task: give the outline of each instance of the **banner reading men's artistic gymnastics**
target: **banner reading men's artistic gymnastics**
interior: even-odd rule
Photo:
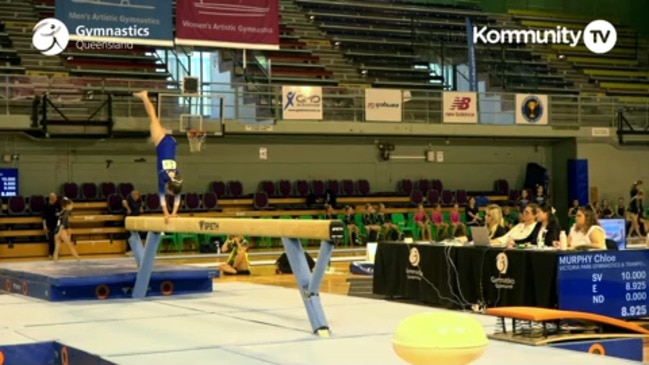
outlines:
[[[278,0],[183,0],[176,2],[176,43],[181,45],[268,50],[279,50],[279,17]]]
[[[132,44],[159,46],[173,46],[172,11],[172,1],[146,0],[55,0],[55,17],[65,24],[70,34],[70,39],[74,41]]]
[[[548,125],[548,95],[516,94],[516,113],[515,122],[516,124],[535,125]]]

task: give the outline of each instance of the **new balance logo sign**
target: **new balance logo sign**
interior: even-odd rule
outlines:
[[[471,102],[471,98],[469,97],[456,97],[453,101],[451,108],[452,111],[460,110],[461,111],[468,110],[470,107]]]
[[[204,231],[218,231],[220,227],[219,228],[219,223],[215,222],[207,221],[199,221],[199,230]]]

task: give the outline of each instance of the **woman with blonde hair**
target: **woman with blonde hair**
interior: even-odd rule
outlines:
[[[505,235],[507,231],[504,226],[505,225],[502,210],[500,206],[493,204],[486,207],[486,226],[489,231],[489,235],[490,239],[496,239]]]
[[[55,230],[55,247],[53,255],[53,260],[58,262],[58,259],[61,243],[65,243],[71,253],[78,262],[81,259],[77,253],[71,240],[71,234],[70,215],[73,208],[73,201],[67,198],[63,198],[61,205],[62,210],[59,214],[59,218],[57,226]]]
[[[568,247],[572,249],[579,247],[586,247],[594,249],[606,249],[606,235],[604,230],[600,225],[595,211],[589,205],[579,208],[576,217],[576,221],[570,231],[568,238]]]

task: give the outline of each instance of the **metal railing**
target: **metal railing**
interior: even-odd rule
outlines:
[[[114,95],[112,106],[114,117],[145,117],[141,103],[129,96],[133,92],[147,88],[152,93],[180,92],[176,82],[165,81],[93,78],[64,78],[30,77],[22,75],[0,75],[0,115],[31,115],[33,96],[47,94],[52,98],[63,102],[78,103],[82,101],[81,95],[91,95],[95,93],[106,93]],[[260,121],[269,119],[268,114],[272,115],[272,119],[282,119],[282,87],[277,85],[241,84],[223,84],[203,83],[202,103],[220,102],[217,96],[224,98],[225,119],[232,120]],[[578,127],[582,126],[615,127],[617,109],[626,106],[649,107],[649,98],[621,98],[601,96],[571,95],[548,95],[549,124],[558,127]],[[365,122],[365,93],[363,88],[355,88],[323,86],[323,121],[342,121]],[[402,123],[442,123],[443,110],[442,91],[403,90],[402,96]],[[515,122],[516,106],[514,93],[478,92],[479,124],[511,125]],[[166,102],[176,103],[178,98],[165,98]],[[208,91],[220,85],[218,93]],[[221,107],[215,105],[213,114]],[[177,107],[169,104],[168,108]]]

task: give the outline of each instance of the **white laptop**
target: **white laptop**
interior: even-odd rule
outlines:
[[[489,231],[487,227],[481,226],[477,227],[471,227],[471,232],[474,246],[491,246],[490,241]]]

